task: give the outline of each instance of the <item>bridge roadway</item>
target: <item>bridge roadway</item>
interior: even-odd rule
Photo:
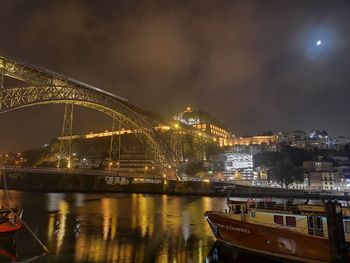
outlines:
[[[110,170],[112,171],[106,170],[93,170],[81,169],[69,168],[71,169],[65,168],[57,168],[35,167],[30,167],[8,166],[3,167],[5,174],[12,173],[37,174],[41,174],[74,175],[72,174],[81,175],[86,175],[105,176],[112,177],[110,176],[121,177],[137,178],[141,177],[145,179],[164,179],[159,175],[146,174],[127,172],[119,173],[116,171]]]

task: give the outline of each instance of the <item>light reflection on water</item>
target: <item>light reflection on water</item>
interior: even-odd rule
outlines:
[[[203,215],[206,210],[225,208],[226,198],[172,196],[162,195],[122,194],[68,194],[16,192],[10,192],[12,204],[21,204],[25,211],[24,218],[38,236],[50,250],[50,254],[39,258],[35,262],[57,261],[63,262],[204,262],[215,240]],[[26,231],[22,231],[16,236],[17,246],[17,253],[20,259],[26,259],[41,252],[40,247]]]

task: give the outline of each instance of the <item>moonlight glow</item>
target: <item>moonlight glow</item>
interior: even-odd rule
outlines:
[[[319,46],[323,43],[321,42],[323,41],[319,40],[315,43]]]

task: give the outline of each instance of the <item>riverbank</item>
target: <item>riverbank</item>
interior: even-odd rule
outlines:
[[[260,187],[255,187],[239,185],[225,182],[184,181],[172,181],[154,178],[155,179],[134,177],[105,176],[99,175],[61,174],[57,174],[6,172],[7,184],[8,189],[15,190],[31,191],[50,192],[75,192],[90,193],[95,192],[130,193],[157,194],[180,195],[215,196],[226,196],[229,194],[233,197],[249,197],[262,198],[266,197],[285,198],[322,199],[332,199],[349,200],[348,195],[343,193],[309,192],[300,190]]]

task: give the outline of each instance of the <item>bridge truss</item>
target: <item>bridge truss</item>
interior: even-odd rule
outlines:
[[[41,69],[37,67],[13,60],[0,55],[0,74],[12,78],[28,83],[28,86],[9,88],[1,88],[0,93],[0,113],[4,113],[10,111],[30,106],[49,104],[64,104],[77,105],[91,108],[101,112],[110,116],[124,127],[127,127],[132,130],[134,135],[143,143],[146,148],[154,157],[155,162],[164,176],[174,177],[179,179],[177,172],[177,162],[174,154],[163,145],[157,133],[152,126],[143,115],[143,110],[124,99],[100,89],[66,77],[50,71]]]

